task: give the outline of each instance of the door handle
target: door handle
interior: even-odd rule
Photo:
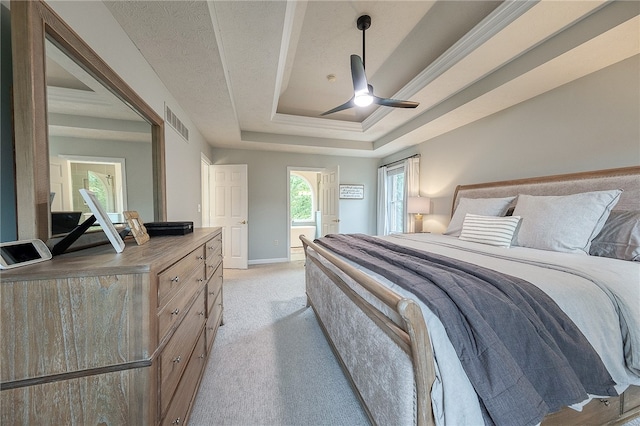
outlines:
[[[248,221],[244,220],[240,222],[238,223],[240,224],[247,224],[247,222]]]
[[[338,219],[335,219],[332,221],[337,223],[341,221]]]

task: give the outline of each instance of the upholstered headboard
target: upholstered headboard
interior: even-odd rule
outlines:
[[[454,194],[452,212],[454,211],[461,197],[470,198],[492,198],[514,196],[519,194],[538,195],[565,195],[592,191],[618,189],[624,190],[614,210],[640,210],[640,166],[623,168],[558,175],[467,185],[458,185]]]

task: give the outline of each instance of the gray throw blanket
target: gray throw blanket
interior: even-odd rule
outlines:
[[[617,394],[613,381],[597,353],[576,326],[548,295],[527,281],[462,261],[394,244],[378,238],[361,235],[334,234],[318,239],[317,243],[381,275],[412,293],[424,303],[442,322],[466,373],[478,396],[486,424],[509,425],[531,425],[539,423],[545,415],[587,398],[587,393],[601,396]]]

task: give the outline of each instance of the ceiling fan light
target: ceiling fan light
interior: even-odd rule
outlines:
[[[371,95],[367,94],[363,94],[359,95],[354,96],[354,104],[360,107],[365,107],[371,105],[373,101],[373,97]]]

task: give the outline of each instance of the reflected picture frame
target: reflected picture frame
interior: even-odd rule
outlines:
[[[130,229],[131,234],[134,236],[135,240],[138,245],[142,245],[149,241],[150,237],[142,220],[139,216],[138,211],[123,211],[124,218],[125,218]]]

